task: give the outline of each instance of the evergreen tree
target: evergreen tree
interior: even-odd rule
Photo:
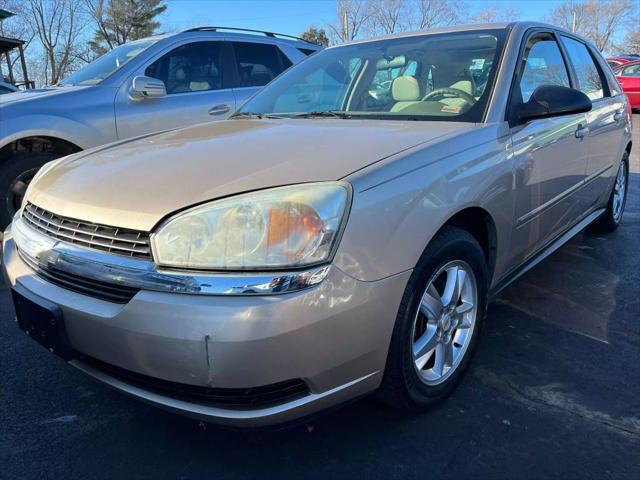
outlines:
[[[88,8],[97,26],[93,38],[89,43],[91,50],[98,56],[118,46],[128,42],[153,35],[161,24],[155,18],[165,11],[167,7],[161,0],[87,0]]]

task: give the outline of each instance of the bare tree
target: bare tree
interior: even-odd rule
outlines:
[[[373,15],[372,3],[368,0],[337,0],[337,16],[338,22],[335,24],[327,24],[333,37],[334,43],[341,43],[353,40],[361,34],[369,23]]]
[[[74,63],[78,61],[77,46],[80,36],[86,24],[83,14],[81,0],[26,0],[25,8],[29,17],[29,21],[42,47],[44,56],[44,71],[48,84],[56,84],[64,77],[74,69]]]
[[[491,4],[472,16],[469,20],[470,23],[484,23],[507,22],[517,19],[518,15],[517,11],[512,8],[497,3],[495,4]]]
[[[582,35],[594,43],[599,50],[606,51],[612,47],[615,33],[627,27],[632,18],[637,6],[636,0],[588,0],[584,1],[574,0],[566,0],[553,10],[549,18],[550,22]]]
[[[624,41],[622,46],[617,48],[623,53],[633,54],[640,55],[640,27],[636,27],[629,31],[625,37]]]
[[[462,1],[452,0],[417,0],[413,2],[412,9],[415,13],[409,17],[409,22],[412,29],[422,30],[442,26],[448,26],[461,21],[461,13],[466,10],[465,5]]]
[[[392,34],[398,31],[405,30],[408,26],[406,20],[408,12],[406,11],[409,3],[405,0],[378,0],[372,7],[372,14],[370,20],[372,33],[377,34]]]

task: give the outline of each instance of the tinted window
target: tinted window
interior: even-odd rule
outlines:
[[[245,87],[264,86],[286,69],[292,65],[291,61],[274,45],[243,42],[233,42],[236,59],[239,78],[239,87]]]
[[[557,85],[570,87],[568,72],[558,45],[551,37],[538,37],[529,41],[520,71],[520,89],[523,102],[527,102],[536,88],[542,85]]]
[[[11,90],[5,87],[1,86],[0,87],[0,94],[5,94],[14,92]]]
[[[563,37],[563,41],[568,53],[569,58],[575,69],[580,90],[588,96],[592,101],[603,97],[604,95],[602,78],[586,45],[573,39],[567,37]]]
[[[630,65],[622,68],[620,72],[620,75],[625,76],[640,77],[640,64],[633,64],[635,65]]]
[[[148,76],[162,80],[165,84],[168,94],[172,94],[213,90],[223,88],[221,66],[222,46],[221,42],[197,42],[181,46],[168,53],[148,67],[144,73]]]

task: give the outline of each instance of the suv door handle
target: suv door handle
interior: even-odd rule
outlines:
[[[231,107],[227,104],[220,104],[211,108],[208,112],[209,115],[218,115],[226,113],[230,111]]]
[[[584,127],[581,125],[579,125],[577,130],[575,132],[575,137],[579,139],[583,139],[585,137],[589,134],[589,129],[588,127]]]
[[[618,123],[623,117],[623,111],[619,110],[614,113],[613,118],[614,122]]]

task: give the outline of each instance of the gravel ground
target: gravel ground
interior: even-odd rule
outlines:
[[[604,237],[587,233],[580,235],[505,291],[491,307],[474,363],[452,398],[426,413],[406,417],[367,398],[315,420],[312,424],[283,430],[230,431],[169,414],[119,394],[74,370],[30,340],[15,327],[5,285],[0,293],[0,470],[6,479],[85,478],[311,478],[435,478],[459,476],[481,478],[636,478],[640,469],[640,255],[638,251],[640,235],[640,116],[635,115],[635,148],[631,168],[631,183],[624,223],[616,233]]]

